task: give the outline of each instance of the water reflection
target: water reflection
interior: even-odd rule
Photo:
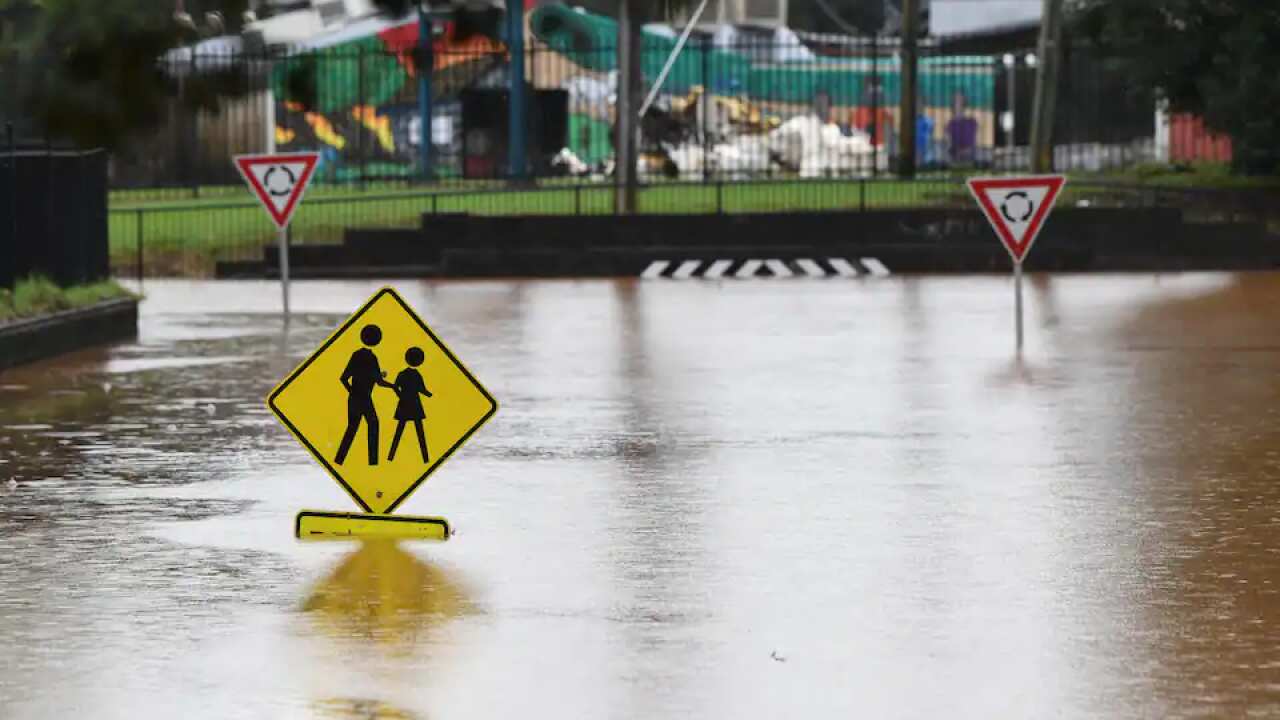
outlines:
[[[0,399],[0,642],[15,649],[0,675],[0,718],[71,718],[89,708],[111,717],[491,718],[556,714],[563,717],[1280,717],[1280,383],[1280,275],[1181,277],[1029,277],[1026,361],[1015,359],[1008,278],[921,278],[869,283],[543,283],[410,285],[406,294],[508,402],[502,418],[419,504],[458,519],[466,534],[425,557],[413,546],[297,546],[285,530],[298,506],[343,496],[265,410],[261,397],[377,285],[299,283],[299,311],[283,334],[274,284],[254,298],[236,284],[217,285],[215,312],[178,311],[198,292],[165,298],[155,282],[140,342],[2,375]],[[248,358],[242,362],[175,366],[172,358]]]
[[[405,550],[394,541],[367,541],[346,557],[313,590],[301,609],[322,632],[339,639],[371,641],[396,653],[407,653],[430,638],[432,632],[448,621],[470,611],[470,606],[463,588],[446,570]]]
[[[1275,277],[1243,275],[1219,291],[1144,307],[1117,334],[1144,351],[1133,354],[1132,387],[1123,411],[1114,416],[1112,453],[1131,456],[1136,467],[1133,509],[1125,519],[1133,525],[1128,543],[1144,548],[1141,569],[1124,579],[1150,658],[1147,668],[1153,695],[1158,701],[1206,715],[1234,714],[1273,717],[1280,713],[1280,667],[1274,640],[1280,606],[1280,436],[1280,385],[1259,379],[1274,376],[1278,359],[1274,314]]]

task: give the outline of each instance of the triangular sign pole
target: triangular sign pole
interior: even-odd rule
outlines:
[[[1063,175],[1045,175],[1041,176],[1022,176],[971,178],[967,184],[971,193],[1001,242],[1009,253],[1014,265],[1016,346],[1020,353],[1023,346],[1022,265],[1067,180]]]
[[[289,305],[289,278],[288,235],[290,222],[315,173],[320,155],[312,152],[233,156],[233,160],[243,179],[257,198],[277,228],[277,234],[284,317],[287,323],[290,312]]]

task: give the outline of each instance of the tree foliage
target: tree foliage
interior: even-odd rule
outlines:
[[[1234,139],[1234,169],[1247,174],[1280,174],[1280,72],[1280,4],[1272,0],[1083,0],[1074,7],[1076,28],[1106,51],[1120,55],[1133,81],[1156,89],[1168,102],[1171,111],[1199,114],[1210,128],[1226,133]]]
[[[86,146],[119,147],[132,137],[160,127],[178,102],[187,111],[198,109],[216,112],[224,99],[241,95],[249,88],[246,74],[233,68],[223,73],[191,75],[179,81],[164,71],[160,60],[168,50],[200,40],[200,32],[175,21],[173,0],[34,0],[42,9],[34,30],[19,40],[21,61],[20,111],[50,135]],[[197,25],[204,26],[205,12],[219,12],[224,20],[224,33],[239,34],[249,0],[186,0],[182,3]],[[380,13],[399,17],[418,5],[415,0],[373,0]],[[8,2],[29,2],[33,0],[0,0],[0,8]]]
[[[177,95],[173,80],[162,71],[159,61],[169,49],[199,39],[197,33],[174,22],[173,5],[153,0],[44,0],[42,13],[31,35],[21,39],[22,85],[19,90],[23,111],[50,135],[88,146],[115,147],[131,135],[159,127]],[[229,76],[204,78],[189,85],[181,98],[189,107],[216,108],[219,98],[242,91],[244,83],[232,80]],[[215,9],[226,17],[228,32],[237,32],[247,0],[188,0],[186,8],[198,17]]]

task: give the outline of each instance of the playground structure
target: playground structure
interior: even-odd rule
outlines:
[[[648,178],[725,179],[860,177],[887,172],[897,151],[899,65],[890,45],[851,41],[841,55],[818,54],[792,33],[755,36],[725,28],[714,34],[695,35],[679,54],[642,122],[642,174]],[[174,119],[175,128],[158,136],[188,158],[172,163],[181,175],[197,175],[205,185],[222,181],[227,154],[312,149],[323,153],[322,183],[423,178],[421,162],[420,52],[417,19],[408,15],[399,19],[374,18],[268,57],[240,51],[220,57],[188,59],[167,69],[174,75],[199,67],[222,73],[242,72],[257,90],[219,112]],[[532,94],[529,176],[575,175],[601,180],[611,175],[617,79],[614,20],[563,6],[546,4],[526,14],[524,75]],[[507,178],[509,165],[491,160],[507,151],[503,113],[467,113],[466,96],[490,95],[500,104],[510,83],[510,56],[501,37],[465,33],[453,21],[442,20],[430,44],[431,180]],[[921,169],[989,165],[997,160],[996,67],[988,56],[924,56],[920,66],[920,112],[916,124]],[[652,83],[673,53],[676,40],[668,27],[651,25],[644,28],[641,69],[646,84]],[[163,163],[165,151],[138,153]]]

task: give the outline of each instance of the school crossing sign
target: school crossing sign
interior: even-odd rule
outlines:
[[[497,411],[497,401],[395,291],[386,287],[375,294],[267,397],[268,408],[365,512],[377,514],[356,516],[359,528],[377,524],[402,503]],[[311,513],[331,519],[341,514]],[[302,535],[303,518],[300,514],[298,535]]]

